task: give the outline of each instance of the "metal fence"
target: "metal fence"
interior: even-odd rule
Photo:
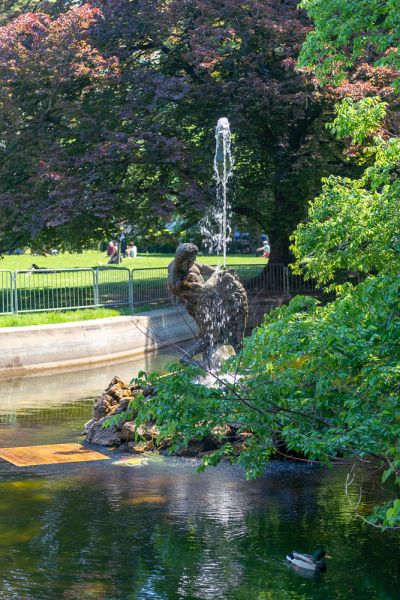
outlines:
[[[13,273],[6,270],[0,271],[0,314],[19,313],[109,306],[128,305],[132,308],[136,305],[170,299],[167,286],[168,267],[148,269],[134,269],[130,271],[127,267],[108,267],[54,270],[46,269],[24,271],[18,270]],[[315,290],[315,280],[304,281],[302,276],[294,275],[290,269],[281,264],[239,264],[227,266],[235,269],[248,295],[261,295],[277,293],[289,293],[310,292]]]
[[[5,314],[13,312],[13,295],[12,276],[12,272],[9,270],[0,270],[1,295],[0,298],[0,314]]]
[[[167,283],[168,270],[167,267],[158,267],[160,268],[146,269],[137,269],[132,272],[132,286],[133,304],[140,304],[153,301],[166,300],[170,297],[168,292]]]
[[[132,296],[131,273],[128,268],[120,267],[101,267],[96,269],[96,306],[119,305],[132,305]]]
[[[286,268],[287,274],[287,288],[289,293],[312,292],[316,290],[317,280],[312,278],[305,280],[303,275],[295,275],[289,267]]]
[[[240,281],[244,287],[248,295],[265,294],[279,292],[283,293],[287,291],[287,279],[284,265],[280,264],[275,264],[257,265],[231,265],[235,269],[239,277]]]
[[[13,275],[13,313],[49,311],[71,308],[73,309],[95,307],[95,274],[92,268],[86,269],[67,269],[57,270],[43,269],[24,271],[15,271]]]

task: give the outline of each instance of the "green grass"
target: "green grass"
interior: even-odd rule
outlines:
[[[164,307],[164,305],[144,305],[132,310],[127,308],[110,309],[106,308],[92,309],[84,309],[61,311],[55,311],[32,313],[27,313],[15,315],[8,315],[0,316],[0,328],[11,327],[16,327],[51,324],[72,322],[106,318],[116,316],[136,314],[140,312],[145,312]]]
[[[79,311],[85,319],[99,318],[98,313],[91,308],[95,302],[93,272],[76,270],[76,268],[89,267],[96,268],[98,258],[101,262],[107,260],[101,253],[90,251],[80,254],[62,254],[58,256],[36,257],[28,255],[18,256],[5,256],[0,262],[0,269],[19,270],[27,270],[33,262],[40,267],[46,267],[56,270],[52,273],[34,272],[27,278],[23,272],[16,275],[16,286],[17,292],[14,296],[14,307],[17,300],[19,317],[8,315],[0,318],[8,320],[0,327],[19,326],[34,324],[64,322],[80,319],[71,307],[89,307]],[[131,259],[124,259],[121,266],[139,270],[133,273],[133,304],[165,299],[167,295],[165,291],[167,275],[167,267],[173,258],[173,254],[146,254],[143,258]],[[128,303],[128,287],[129,277],[128,272],[115,266],[99,272],[99,304],[113,306]],[[240,278],[250,278],[258,275],[268,261],[264,259],[247,256],[233,255],[227,257],[227,266],[235,264]],[[0,272],[0,312],[7,313],[11,308],[10,283],[9,274]],[[221,264],[221,257],[207,255],[199,257],[199,261],[212,265]],[[22,316],[26,312],[44,310],[48,316],[46,322],[33,316]],[[51,312],[53,307],[58,307],[61,312]],[[73,271],[61,271],[70,267]],[[62,315],[62,309],[65,317],[55,315]],[[153,267],[154,271],[147,271]]]
[[[29,269],[33,262],[40,267],[45,267],[53,269],[80,268],[88,267],[93,268],[97,267],[97,261],[104,262],[108,260],[103,253],[91,251],[86,251],[81,254],[71,254],[67,253],[48,257],[26,255],[18,256],[4,256],[0,262],[0,269],[8,269],[12,271],[19,269],[24,270]],[[129,259],[123,259],[120,266],[132,269],[167,267],[172,260],[174,256],[173,254],[141,254],[143,258]],[[267,259],[256,258],[252,255],[231,255],[227,257],[227,265],[240,264],[267,264]],[[202,262],[206,264],[216,265],[217,263],[222,264],[222,257],[218,257],[214,255],[205,255],[203,256],[198,256],[198,262]]]

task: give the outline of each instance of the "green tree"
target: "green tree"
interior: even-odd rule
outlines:
[[[348,72],[359,60],[366,62],[373,59],[376,67],[387,67],[398,69],[400,65],[400,48],[398,43],[400,36],[400,27],[399,18],[400,4],[398,0],[383,1],[379,0],[355,0],[351,2],[344,0],[302,0],[300,6],[305,9],[314,23],[314,30],[308,34],[307,39],[303,46],[299,61],[300,65],[308,68],[314,67],[318,76],[325,80],[332,80],[339,81],[348,76]]]
[[[135,235],[147,236],[148,230],[162,231],[167,220],[182,219],[186,231],[196,226],[215,191],[211,162],[215,149],[214,128],[219,116],[228,116],[234,133],[235,187],[231,200],[234,224],[243,231],[268,231],[272,240],[272,261],[289,262],[289,235],[306,214],[307,201],[319,193],[321,177],[331,174],[355,178],[361,171],[355,157],[341,155],[346,142],[334,139],[324,126],[332,119],[333,109],[342,92],[331,87],[319,88],[312,72],[296,69],[298,55],[312,25],[304,11],[297,11],[297,0],[238,3],[234,0],[180,1],[165,3],[154,0],[96,0],[93,7],[60,1],[23,4],[6,0],[0,32],[1,59],[0,68],[0,159],[0,200],[2,249],[25,243],[57,243],[63,239],[80,246],[84,240],[111,234],[119,220],[135,226]],[[393,75],[389,69],[381,78],[367,61],[369,84],[365,86],[365,69],[352,73],[359,95],[390,86]]]
[[[339,297],[324,307],[312,298],[296,297],[290,304],[267,316],[264,324],[246,341],[242,355],[230,360],[215,378],[217,386],[210,388],[195,382],[201,370],[197,364],[182,372],[173,366],[174,376],[161,379],[151,376],[158,387],[156,399],[139,406],[138,424],[151,412],[158,421],[163,436],[173,435],[173,444],[187,443],[191,438],[211,435],[214,428],[228,422],[240,424],[239,433],[252,433],[240,455],[228,444],[203,460],[202,468],[216,464],[227,454],[232,463],[243,463],[249,478],[260,475],[268,460],[275,454],[301,453],[306,459],[331,464],[343,461],[350,463],[368,480],[383,484],[392,476],[395,489],[385,488],[382,492],[388,499],[377,503],[373,513],[366,518],[367,522],[384,529],[400,525],[400,500],[397,496],[400,482],[400,346],[398,342],[400,330],[400,263],[397,171],[400,153],[399,139],[380,136],[386,106],[377,99],[366,98],[357,103],[347,100],[337,108],[337,117],[330,128],[339,136],[350,136],[358,144],[368,135],[374,140],[368,151],[374,154],[374,162],[359,180],[331,178],[325,181],[323,193],[311,206],[308,220],[295,231],[293,251],[298,259],[297,269],[330,284]],[[357,269],[366,279],[357,286],[337,284],[337,274],[343,269]]]

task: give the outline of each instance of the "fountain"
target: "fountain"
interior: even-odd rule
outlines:
[[[228,119],[220,118],[216,128],[216,149],[214,161],[214,169],[217,182],[217,198],[212,213],[214,220],[219,226],[219,232],[215,233],[209,247],[215,247],[223,252],[223,270],[196,262],[198,248],[193,244],[181,244],[177,249],[174,261],[168,266],[168,287],[172,295],[184,300],[187,311],[194,319],[199,329],[199,339],[181,359],[182,363],[191,362],[192,357],[199,353],[203,353],[203,366],[207,360],[208,369],[217,366],[219,362],[241,350],[248,313],[247,295],[234,269],[226,269],[226,252],[228,223],[227,216],[227,183],[233,172],[233,162],[231,152],[231,134]],[[206,232],[210,235],[211,231],[209,227]],[[209,277],[206,282],[202,277]]]
[[[210,253],[214,250],[218,255],[222,250],[223,258],[223,267],[226,268],[226,247],[229,240],[228,236],[231,230],[228,219],[228,212],[229,206],[227,200],[227,195],[228,183],[233,174],[233,161],[231,151],[231,133],[228,118],[219,118],[215,131],[216,147],[214,159],[214,172],[217,185],[217,191],[214,205],[211,208],[210,214],[203,218],[200,224],[200,232],[205,236],[204,243],[208,248]]]

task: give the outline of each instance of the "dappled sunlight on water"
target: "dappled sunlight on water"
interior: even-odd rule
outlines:
[[[262,479],[247,483],[241,470],[224,464],[196,476],[199,459],[168,458],[157,455],[134,457],[110,449],[105,451],[113,460],[18,468],[0,459],[0,599],[37,600],[155,600],[201,599],[242,600],[398,600],[400,596],[400,539],[397,533],[380,533],[363,525],[353,514],[344,495],[345,469],[325,469],[318,466],[275,461],[269,465]],[[41,399],[48,420],[41,425],[33,414],[38,405],[28,405],[0,428],[0,446],[78,441],[84,421],[90,416],[91,404],[86,393],[76,398],[83,406],[73,410],[71,397],[57,405],[54,394],[55,384],[50,382],[51,397]],[[296,572],[285,563],[285,554],[290,551],[311,552],[322,546],[333,557],[325,574]],[[68,394],[67,380],[63,381],[62,395]],[[102,381],[92,395],[97,395],[105,385]],[[111,376],[121,371],[114,367]]]

